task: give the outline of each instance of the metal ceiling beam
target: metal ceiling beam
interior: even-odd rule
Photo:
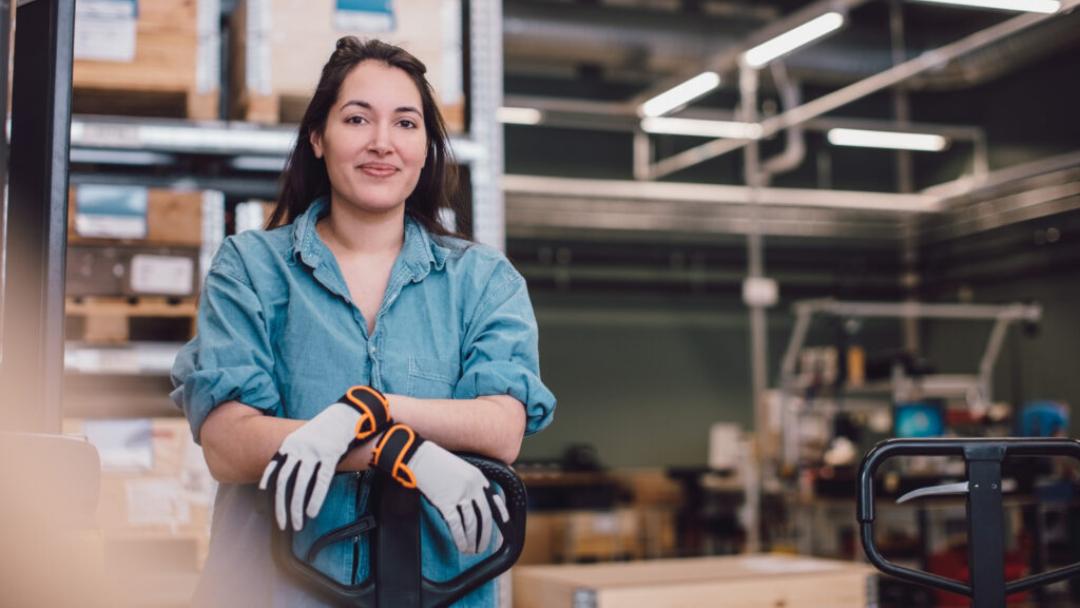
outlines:
[[[996,171],[987,176],[985,186],[964,196],[944,198],[929,190],[917,195],[775,188],[761,190],[766,235],[897,240],[903,218],[920,218],[919,238],[922,243],[941,242],[1054,214],[1080,210],[1080,153],[1071,153]],[[678,235],[745,234],[750,226],[748,188],[741,186],[619,180],[589,180],[511,175],[503,177],[508,211],[508,229],[515,236],[557,235],[573,230],[600,240],[674,238]]]
[[[586,130],[606,130],[632,132],[640,129],[640,117],[635,113],[636,106],[626,102],[611,102],[523,95],[505,95],[504,106],[536,109],[542,113],[542,121],[534,126],[541,128],[545,126],[570,128]],[[978,126],[911,122],[901,129],[894,120],[867,118],[817,117],[802,124],[807,130],[821,132],[836,128],[845,128],[890,131],[914,131],[941,135],[955,140],[974,141],[986,138],[983,129]],[[689,108],[673,115],[678,117],[699,120],[733,121],[738,119],[734,111],[694,108]]]
[[[626,180],[601,180],[513,175],[504,175],[503,188],[507,194],[531,194],[558,197],[617,199],[626,201],[655,200],[694,202],[722,205],[726,204],[747,205],[753,203],[776,206],[811,207],[882,212],[894,214],[933,213],[940,210],[939,201],[934,197],[922,194],[900,194],[873,192],[788,188],[760,188],[752,195],[751,188],[744,186],[664,182],[642,182]]]
[[[994,188],[1024,179],[1044,174],[1080,166],[1080,151],[1069,153],[1016,165],[997,170],[981,179],[974,179],[968,176],[926,188],[922,192],[942,199],[947,207],[955,204],[965,197],[988,192]]]
[[[1002,184],[998,187],[978,195],[949,201],[946,213],[923,222],[920,237],[923,242],[940,242],[963,237],[1027,221],[1080,209],[1080,169],[1079,166]]]
[[[918,57],[778,115],[760,122],[762,138],[770,137],[785,128],[804,123],[869,95],[896,85],[912,77],[945,65],[953,60],[987,46],[1034,25],[1068,12],[1080,4],[1080,0],[1064,0],[1058,14],[1024,14],[1010,19],[939,48],[925,52]],[[649,174],[652,179],[657,179],[705,161],[742,148],[752,140],[742,139],[718,139],[695,147],[655,163]]]
[[[565,237],[570,234],[599,241],[631,238],[637,242],[668,241],[689,237],[747,234],[754,226],[749,188],[738,186],[637,182],[626,180],[588,180],[546,177],[504,176],[508,230],[513,237]],[[900,220],[928,208],[926,199],[911,195],[774,188],[765,188],[760,193],[760,224],[764,234],[789,237],[848,239],[875,245],[895,241],[899,233]]]

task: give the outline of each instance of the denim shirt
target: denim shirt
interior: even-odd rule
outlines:
[[[183,409],[198,443],[203,422],[215,407],[232,399],[277,417],[309,420],[355,384],[368,384],[384,392],[421,398],[470,399],[488,395],[510,395],[525,405],[528,435],[551,423],[556,398],[540,380],[537,327],[524,280],[500,252],[484,246],[429,234],[419,223],[407,217],[403,248],[396,258],[372,334],[351,296],[335,258],[317,234],[314,223],[329,212],[328,200],[321,198],[291,224],[268,231],[249,231],[226,238],[210,267],[200,301],[197,335],[179,352],[172,371],[174,402]],[[215,503],[209,554],[194,606],[323,606],[322,602],[277,573],[269,550],[272,521],[268,498],[251,484],[221,484]],[[302,556],[315,539],[365,513],[371,473],[336,474],[321,512],[296,535],[295,552]],[[444,523],[428,501],[422,501],[422,575],[437,582],[451,579],[484,557],[459,555]],[[367,536],[329,546],[316,556],[315,566],[342,583],[365,581],[369,570]],[[485,608],[496,605],[494,584],[485,585],[454,605]]]

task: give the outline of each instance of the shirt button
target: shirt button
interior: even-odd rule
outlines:
[[[369,344],[369,353],[371,356],[375,356],[377,350],[375,345],[371,344],[370,346]]]

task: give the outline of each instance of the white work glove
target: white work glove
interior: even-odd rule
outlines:
[[[266,468],[259,484],[261,491],[273,485],[276,523],[283,531],[290,519],[295,531],[302,529],[305,513],[309,519],[316,517],[324,501],[338,464],[349,450],[370,440],[391,425],[388,402],[385,397],[375,389],[365,386],[353,386],[339,399],[285,438]]]
[[[485,476],[476,467],[431,441],[427,441],[405,424],[397,423],[390,427],[373,448],[372,466],[388,474],[405,487],[417,489],[435,507],[447,524],[458,550],[463,553],[479,553],[487,548],[491,539],[493,524],[493,510],[500,523],[508,522],[509,517],[502,497],[496,493]]]

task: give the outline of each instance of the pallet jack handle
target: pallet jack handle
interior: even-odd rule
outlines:
[[[1008,582],[1004,581],[1004,552],[1001,465],[1006,458],[1016,456],[1063,456],[1080,460],[1080,441],[1061,438],[937,438],[933,439],[891,439],[879,443],[863,459],[858,476],[857,511],[863,548],[868,559],[879,570],[902,580],[971,597],[975,608],[1004,608],[1006,596],[1065,579],[1080,573],[1080,562],[1067,566]],[[899,566],[884,558],[875,543],[873,530],[874,514],[874,474],[884,461],[897,456],[961,456],[966,460],[967,482],[917,490],[903,497],[901,501],[926,495],[967,494],[967,508],[970,584],[926,572]]]
[[[304,559],[293,552],[293,533],[290,527],[283,531],[273,527],[272,550],[278,569],[292,577],[305,587],[335,605],[365,608],[436,608],[448,605],[506,571],[517,561],[523,549],[527,502],[524,484],[509,466],[480,456],[459,454],[464,459],[478,468],[491,482],[502,490],[509,517],[506,523],[496,521],[503,541],[495,552],[449,581],[437,582],[422,577],[420,555],[420,496],[417,491],[404,488],[380,472],[376,474],[371,496],[374,512],[324,535],[315,541]],[[330,544],[349,540],[370,532],[370,576],[358,584],[346,586],[312,566],[315,554]]]

